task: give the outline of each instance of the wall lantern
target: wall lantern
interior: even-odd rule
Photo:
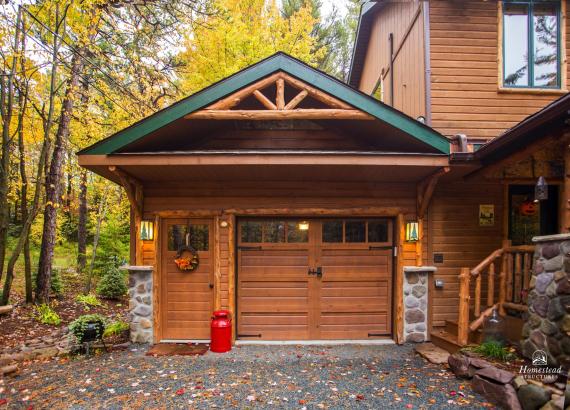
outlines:
[[[309,222],[307,221],[302,221],[298,223],[298,229],[301,231],[308,231],[309,229]]]
[[[415,242],[419,240],[419,233],[418,235],[419,227],[419,223],[417,222],[407,222],[406,225],[405,240],[408,242]]]
[[[535,202],[546,200],[548,199],[548,185],[544,177],[540,176],[535,187]]]
[[[140,238],[141,240],[150,241],[154,240],[154,222],[152,221],[142,221],[141,223],[140,234]]]

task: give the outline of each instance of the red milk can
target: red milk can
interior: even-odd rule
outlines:
[[[223,353],[231,350],[231,344],[232,328],[230,314],[229,310],[217,310],[219,311],[214,311],[211,324],[211,338],[210,349],[212,352]]]

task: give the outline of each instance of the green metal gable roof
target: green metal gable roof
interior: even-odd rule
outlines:
[[[397,110],[363,93],[354,89],[332,77],[286,54],[280,52],[273,55],[174,104],[145,118],[138,122],[95,144],[80,151],[77,155],[108,155],[140,139],[166,125],[204,107],[278,71],[282,71],[303,81],[402,131],[445,154],[449,154],[449,140],[438,132]]]

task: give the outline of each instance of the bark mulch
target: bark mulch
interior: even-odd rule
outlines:
[[[0,409],[57,408],[89,409],[94,408],[116,409],[123,408],[291,408],[300,409],[355,408],[454,409],[458,407],[476,409],[493,407],[441,365],[433,365],[414,353],[412,346],[240,346],[225,354],[208,353],[202,356],[145,356],[148,347],[134,347],[129,350],[92,357],[32,364],[22,369],[19,375],[0,382]]]

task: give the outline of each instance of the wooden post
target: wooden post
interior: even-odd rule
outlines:
[[[523,287],[527,292],[529,289],[530,279],[531,273],[531,269],[533,257],[533,254],[529,252],[525,252],[523,255]],[[526,300],[522,300],[521,303],[526,303]]]
[[[153,337],[154,343],[158,343],[162,338],[162,330],[160,317],[161,313],[161,296],[160,298],[162,287],[161,281],[162,261],[162,229],[161,225],[162,221],[161,217],[157,215],[155,218],[154,235],[155,253],[155,257],[153,273],[153,290],[152,294],[153,312]]]
[[[482,275],[480,274],[476,277],[475,296],[474,294],[475,299],[474,304],[474,316],[479,317],[481,313],[481,287]]]
[[[464,346],[468,344],[469,330],[469,314],[470,290],[469,292],[470,278],[471,274],[469,268],[461,268],[461,273],[459,276],[460,283],[459,292],[459,304],[458,327],[457,341],[460,346]]]
[[[395,322],[396,332],[395,330],[396,338],[396,343],[400,344],[404,343],[404,318],[403,295],[403,252],[405,236],[405,226],[404,215],[400,213],[397,217],[398,237],[397,248],[395,284],[395,293],[396,313]]]
[[[279,110],[283,110],[285,106],[284,91],[284,80],[280,77],[276,82],[277,89],[276,96],[276,108]]]
[[[503,316],[505,315],[504,304],[506,302],[507,280],[507,260],[508,254],[503,252],[501,267],[501,271],[499,277],[499,314]]]
[[[487,292],[487,306],[489,307],[493,305],[494,303],[494,297],[495,275],[495,262],[492,262],[489,267],[488,277]]]
[[[110,172],[114,173],[119,179],[126,192],[131,208],[133,214],[135,234],[135,265],[143,265],[143,246],[140,234],[141,225],[144,209],[144,205],[143,188],[142,183],[121,169],[115,166],[109,166],[108,168]]]
[[[236,219],[234,215],[229,215],[228,222],[228,308],[230,312],[232,320],[232,343],[235,342],[237,336],[236,327],[236,310],[235,287],[236,278],[235,274],[236,264],[236,245],[235,241],[236,233]]]
[[[214,231],[213,229],[214,237],[214,302],[214,310],[218,310],[221,309],[221,251],[220,240],[221,242],[220,233],[220,217],[215,215],[214,222]]]
[[[505,252],[507,264],[506,275],[506,300],[509,302],[513,302],[513,254],[509,252]]]
[[[522,262],[521,258],[525,253],[516,252],[514,255],[514,289],[515,289],[512,301],[516,303],[519,303],[521,299],[521,292],[524,278],[522,276]]]

